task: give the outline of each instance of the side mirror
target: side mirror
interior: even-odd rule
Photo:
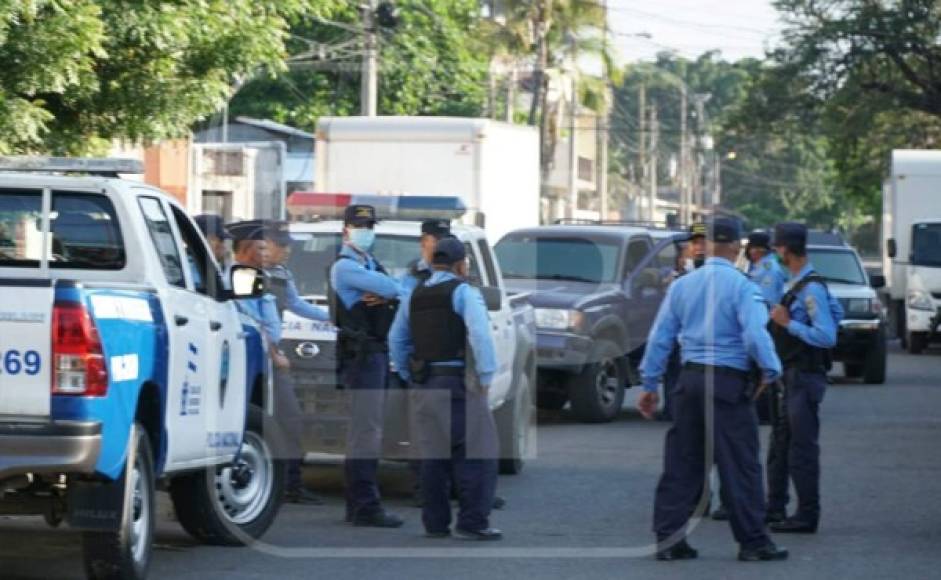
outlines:
[[[489,311],[500,311],[502,308],[502,300],[503,298],[501,289],[497,287],[480,287],[479,290],[483,297],[488,310]]]
[[[869,278],[870,278],[870,284],[874,289],[878,289],[886,287],[886,279],[884,275],[880,274],[871,274]]]
[[[897,254],[897,246],[895,238],[889,238],[887,241],[887,254],[889,258],[896,258]]]
[[[248,266],[236,265],[231,268],[230,277],[230,287],[232,290],[232,297],[237,299],[246,298],[258,298],[265,294],[266,288],[264,273],[260,270],[256,268]]]

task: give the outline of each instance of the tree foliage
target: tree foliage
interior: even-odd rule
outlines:
[[[283,67],[284,41],[289,21],[304,11],[331,3],[314,0],[78,0],[8,0],[0,3],[0,98],[0,152],[44,152],[66,154],[101,152],[112,139],[150,140],[183,135],[195,121],[215,111],[228,97],[233,81],[261,67]]]

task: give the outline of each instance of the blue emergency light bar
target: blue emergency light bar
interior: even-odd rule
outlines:
[[[342,219],[345,208],[350,205],[361,204],[370,205],[376,208],[376,214],[379,219],[394,220],[404,220],[441,219],[458,220],[469,210],[460,198],[452,196],[418,196],[406,195],[402,196],[359,194],[329,194],[306,192],[295,192],[288,197],[287,204],[291,214],[324,219]]]

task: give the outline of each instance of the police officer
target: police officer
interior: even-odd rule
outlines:
[[[233,239],[233,265],[249,266],[263,271],[268,260],[268,247],[264,234],[264,226],[255,220],[230,224],[226,227]],[[277,309],[275,297],[268,292],[259,298],[240,299],[238,303],[241,310],[258,323],[268,341],[269,351],[276,368],[289,368],[289,362],[278,347],[281,337],[281,321]],[[229,278],[230,265],[227,269],[225,279]]]
[[[771,239],[768,233],[761,231],[754,231],[749,236],[745,252],[749,262],[748,275],[759,287],[766,301],[770,308],[778,304],[784,293],[784,288],[787,282],[788,277],[782,268],[775,253],[771,249]]]
[[[264,220],[265,234],[268,249],[266,266],[267,282],[270,293],[274,296],[279,317],[283,321],[284,312],[289,311],[296,315],[310,320],[325,321],[331,319],[326,309],[310,304],[301,298],[297,289],[292,272],[285,265],[290,256],[292,238],[287,229],[287,223],[282,221]],[[304,486],[302,476],[303,453],[288,458],[285,500],[289,503],[312,505],[322,505],[325,501]],[[293,378],[288,372],[278,374],[278,389],[285,400],[282,404],[298,414],[302,422],[303,412],[297,399]],[[302,448],[300,439],[297,445],[298,450]]]
[[[378,461],[381,455],[384,412],[388,367],[388,332],[392,322],[400,290],[400,283],[388,275],[371,254],[375,239],[375,208],[367,205],[353,205],[346,208],[344,216],[344,244],[330,274],[332,315],[338,327],[338,354],[341,364],[344,383],[350,394],[351,414],[345,465],[347,505],[347,519],[355,525],[390,528],[400,527],[404,522],[401,518],[384,510],[381,503],[377,479]]]
[[[453,237],[440,240],[434,252],[432,276],[413,291],[406,304],[400,308],[390,333],[391,356],[403,379],[411,382],[416,394],[416,420],[421,457],[422,491],[424,499],[422,519],[428,536],[437,538],[451,536],[450,490],[456,487],[459,503],[459,510],[454,533],[463,538],[475,540],[500,540],[503,533],[489,526],[489,518],[496,486],[498,447],[495,423],[488,405],[487,391],[497,369],[494,344],[489,329],[489,318],[482,295],[465,281],[468,268],[464,244]],[[474,380],[464,380],[467,372]]]
[[[228,257],[225,242],[232,239],[231,235],[226,229],[224,225],[224,221],[220,216],[212,214],[202,214],[194,217],[194,220],[201,231],[208,241],[211,251],[216,261],[224,271],[227,267]]]
[[[424,220],[421,224],[420,249],[421,255],[419,259],[412,263],[406,273],[401,280],[403,294],[410,293],[414,288],[428,280],[433,273],[431,266],[432,257],[437,243],[443,238],[451,236],[451,228],[449,220],[439,219]]]
[[[728,507],[733,534],[740,546],[739,559],[748,562],[786,559],[789,552],[774,545],[766,532],[762,474],[759,458],[758,424],[747,375],[753,360],[762,370],[765,381],[774,381],[782,370],[766,327],[769,314],[758,289],[733,264],[741,246],[738,222],[717,217],[708,227],[708,257],[704,266],[672,283],[652,329],[641,365],[644,391],[637,404],[644,417],[652,417],[658,402],[657,387],[676,339],[680,339],[683,368],[674,395],[674,423],[666,435],[664,469],[656,493],[653,528],[658,540],[657,560],[694,559],[699,553],[686,542],[686,525],[702,496],[711,466],[706,466],[706,444],[714,445],[724,503]],[[707,404],[713,406],[713,425],[706,426]]]
[[[831,297],[822,278],[816,274],[806,254],[807,228],[800,223],[781,223],[775,227],[774,246],[784,265],[791,274],[791,281],[786,293],[772,311],[772,333],[778,353],[784,365],[784,391],[776,394],[775,414],[767,467],[769,483],[768,517],[773,531],[780,533],[816,533],[820,518],[819,407],[826,390],[826,373],[830,365],[829,349],[836,345],[838,323],[844,314],[838,301]],[[798,501],[796,513],[786,519],[789,479],[794,483]]]

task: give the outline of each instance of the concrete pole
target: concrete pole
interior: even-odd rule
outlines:
[[[361,96],[361,115],[371,117],[377,116],[378,77],[378,44],[376,32],[375,13],[378,6],[378,0],[367,0],[363,7],[362,14],[362,21],[364,33],[364,44],[365,51],[362,63]]]
[[[570,170],[569,175],[569,207],[570,205],[569,217],[575,217],[578,206],[578,188],[577,181],[578,177],[577,122],[578,97],[577,94],[577,75],[573,67],[571,74],[571,87],[570,118],[570,128],[569,145],[570,149],[569,166]]]
[[[649,173],[647,165],[647,121],[646,86],[642,83],[639,89],[638,102],[639,152],[639,167],[640,171],[639,188],[640,192],[644,191],[647,185],[647,180]],[[642,198],[642,193],[637,196],[638,212],[636,218],[643,219],[643,214],[640,210]]]
[[[681,94],[680,125],[681,134],[680,137],[680,156],[679,181],[681,204],[681,213],[683,224],[690,224],[692,211],[689,181],[688,120],[688,93],[685,83],[680,86]]]
[[[659,139],[659,130],[658,109],[656,103],[650,105],[650,155],[649,198],[648,221],[652,222],[656,221],[656,205],[658,182],[657,168]]]

